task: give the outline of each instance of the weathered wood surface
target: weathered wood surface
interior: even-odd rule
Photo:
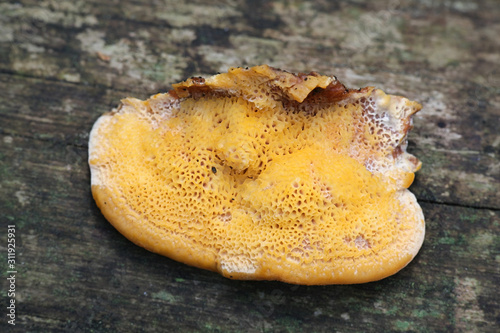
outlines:
[[[6,225],[15,223],[17,231],[16,327],[7,324],[6,251],[2,251],[1,327],[11,331],[90,332],[359,332],[371,331],[458,332],[496,332],[500,324],[500,236],[500,4],[496,1],[227,1],[54,1],[25,0],[0,2],[0,245],[6,250]],[[90,195],[87,147],[88,133],[94,121],[128,95],[142,98],[167,89],[172,83],[194,75],[210,75],[233,66],[251,66],[265,63],[296,72],[313,70],[325,74],[334,74],[350,87],[374,85],[390,93],[405,95],[424,104],[424,109],[416,116],[409,148],[424,164],[412,188],[422,205],[427,223],[427,236],[421,252],[409,266],[396,275],[379,282],[362,285],[307,287],[274,282],[232,281],[213,273],[189,267],[138,248],[115,231],[98,211]]]

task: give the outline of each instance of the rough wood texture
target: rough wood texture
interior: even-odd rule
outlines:
[[[403,331],[426,332],[496,332],[499,326],[500,234],[500,33],[498,1],[221,1],[202,0],[194,1],[52,1],[24,0],[0,2],[0,208],[2,249],[7,248],[6,224],[16,224],[17,232],[16,326],[7,325],[6,251],[2,251],[1,330],[25,332],[49,331],[54,332],[330,332]],[[194,75],[210,75],[233,66],[251,66],[265,63],[288,70],[334,74],[350,87],[374,85],[389,93],[402,94],[425,105],[415,120],[409,148],[424,163],[412,188],[422,205],[427,223],[427,236],[420,254],[407,268],[389,279],[364,285],[308,287],[272,282],[231,281],[209,272],[186,266],[140,249],[119,235],[100,214],[90,195],[87,147],[88,133],[94,121],[128,95],[142,98],[167,89],[172,83]]]

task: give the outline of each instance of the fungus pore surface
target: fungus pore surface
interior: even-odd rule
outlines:
[[[233,279],[268,279],[300,284],[345,284],[375,281],[396,273],[414,258],[424,239],[424,217],[414,196],[408,189],[421,162],[406,152],[406,137],[411,125],[411,117],[421,106],[403,97],[389,95],[372,87],[355,90],[346,89],[336,78],[317,74],[294,74],[264,65],[247,69],[233,68],[225,73],[206,78],[191,78],[174,86],[170,92],[156,95],[144,101],[127,97],[118,108],[100,117],[91,131],[89,145],[92,193],[104,216],[128,239],[149,250],[191,265],[215,271]]]

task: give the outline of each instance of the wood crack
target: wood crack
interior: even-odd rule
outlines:
[[[424,203],[440,205],[456,207],[463,208],[476,209],[483,210],[500,211],[500,207],[495,207],[484,205],[475,205],[459,203],[448,202],[436,200],[432,200],[420,198],[417,197],[417,201],[420,203]]]

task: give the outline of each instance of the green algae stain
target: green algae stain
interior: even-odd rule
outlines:
[[[223,332],[227,331],[218,325],[215,325],[211,323],[206,323],[203,328],[205,328],[199,332],[205,332],[209,333],[216,332]]]
[[[440,238],[438,241],[439,244],[452,245],[456,244],[455,243],[455,239],[451,237],[442,237],[444,238]]]
[[[355,19],[359,19],[363,13],[363,11],[357,8],[353,7],[348,7],[347,12],[348,16]]]
[[[424,318],[428,316],[429,315],[427,311],[423,310],[415,310],[412,312],[412,316],[415,317],[420,318]]]
[[[399,308],[397,306],[393,306],[389,308],[386,313],[389,315],[394,315],[398,312]]]
[[[166,73],[167,73],[167,69],[166,69],[164,64],[158,63],[156,63],[143,70],[143,76],[147,78],[157,82],[163,82],[168,79],[167,78]]]
[[[155,299],[159,299],[165,301],[169,303],[176,303],[177,300],[175,296],[172,294],[165,291],[160,291],[156,293],[152,293],[152,297]]]
[[[302,321],[298,319],[290,317],[284,317],[286,318],[281,318],[277,320],[279,326],[283,328],[283,332],[291,333],[298,332],[302,332]]]
[[[420,318],[420,319],[424,318],[431,317],[437,318],[441,316],[441,314],[439,311],[433,310],[427,310],[417,309],[412,311],[412,317]]]
[[[397,330],[401,331],[405,331],[409,329],[411,325],[411,323],[407,321],[396,320],[398,321],[395,322],[395,326]]]

